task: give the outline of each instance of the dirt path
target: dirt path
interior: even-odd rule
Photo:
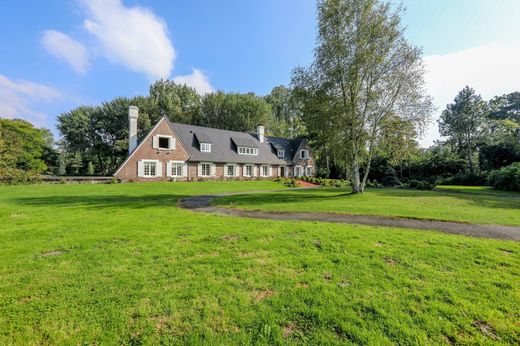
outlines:
[[[355,215],[324,213],[296,212],[251,211],[214,206],[211,205],[212,200],[219,197],[244,194],[273,192],[275,191],[255,191],[253,192],[244,192],[194,196],[181,200],[179,204],[182,208],[188,209],[199,212],[263,219],[280,220],[317,221],[325,222],[379,226],[403,228],[421,230],[431,230],[476,237],[480,237],[500,239],[520,241],[520,227],[495,225],[485,225],[461,223],[444,221],[423,220],[404,218],[363,215]]]

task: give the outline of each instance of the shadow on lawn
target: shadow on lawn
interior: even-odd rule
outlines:
[[[100,195],[72,196],[57,196],[35,197],[24,197],[11,200],[12,202],[20,205],[35,206],[77,207],[108,208],[112,207],[139,208],[144,208],[160,206],[176,206],[179,200],[190,196],[187,195],[165,194],[153,194],[151,195],[139,195],[135,196],[123,195],[104,196]]]
[[[396,198],[429,198],[433,199],[449,197],[466,201],[473,205],[481,207],[504,209],[520,209],[520,200],[506,195],[484,194],[467,193],[459,192],[453,193],[446,191],[427,191],[403,189],[367,189],[365,194],[354,194],[350,193],[350,189],[332,189],[302,190],[290,190],[280,193],[252,194],[225,197],[217,199],[217,204],[226,204],[235,203],[238,205],[259,205],[266,204],[307,203],[329,201],[336,201],[339,203],[344,203],[348,206],[349,201],[363,199],[369,204],[371,197]],[[399,203],[399,200],[392,200],[388,203]]]

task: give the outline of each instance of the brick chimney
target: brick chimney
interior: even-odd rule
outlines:
[[[258,139],[262,144],[264,141],[264,127],[260,125],[258,125],[257,128],[257,133]]]
[[[130,106],[128,111],[129,127],[129,145],[128,149],[130,154],[136,147],[137,145],[137,128],[138,114],[138,110],[139,110],[137,106]]]

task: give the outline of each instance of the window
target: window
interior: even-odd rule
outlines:
[[[155,177],[157,172],[157,162],[153,161],[145,161],[144,164],[144,177]]]
[[[244,155],[258,155],[258,148],[242,147],[238,147],[238,153]]]
[[[200,143],[200,151],[203,152],[211,152],[211,143]]]
[[[176,177],[180,177],[184,174],[182,172],[183,170],[183,163],[179,162],[172,162],[171,165],[171,176]]]
[[[284,150],[280,150],[280,148],[277,152],[278,157],[282,158],[283,156],[284,158],[285,154]]]
[[[159,137],[159,149],[170,149],[170,138],[166,137]]]
[[[201,163],[200,166],[201,171],[200,172],[200,176],[206,176],[206,177],[211,175],[211,164],[209,163]]]
[[[233,165],[228,165],[227,168],[227,176],[235,176],[235,166]]]
[[[308,151],[306,150],[301,150],[300,155],[301,159],[308,159]]]
[[[261,169],[262,176],[267,177],[265,176],[269,176],[269,166],[265,165],[264,165],[262,166],[261,167],[262,171]]]
[[[311,166],[307,166],[305,169],[306,173],[306,176],[312,176],[312,168]]]
[[[244,176],[251,177],[253,174],[253,166],[251,165],[246,165],[245,168],[245,172]]]
[[[301,166],[295,166],[295,170],[294,173],[295,177],[301,177],[303,174],[303,167]]]

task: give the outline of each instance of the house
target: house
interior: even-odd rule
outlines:
[[[132,105],[129,109],[129,155],[113,175],[121,181],[200,180],[213,179],[264,179],[280,177],[292,177],[311,176],[315,174],[315,165],[307,139],[288,139],[265,136],[263,126],[258,126],[256,134],[217,129],[170,122],[166,117],[162,117],[138,145],[137,140],[137,130],[138,108]]]

